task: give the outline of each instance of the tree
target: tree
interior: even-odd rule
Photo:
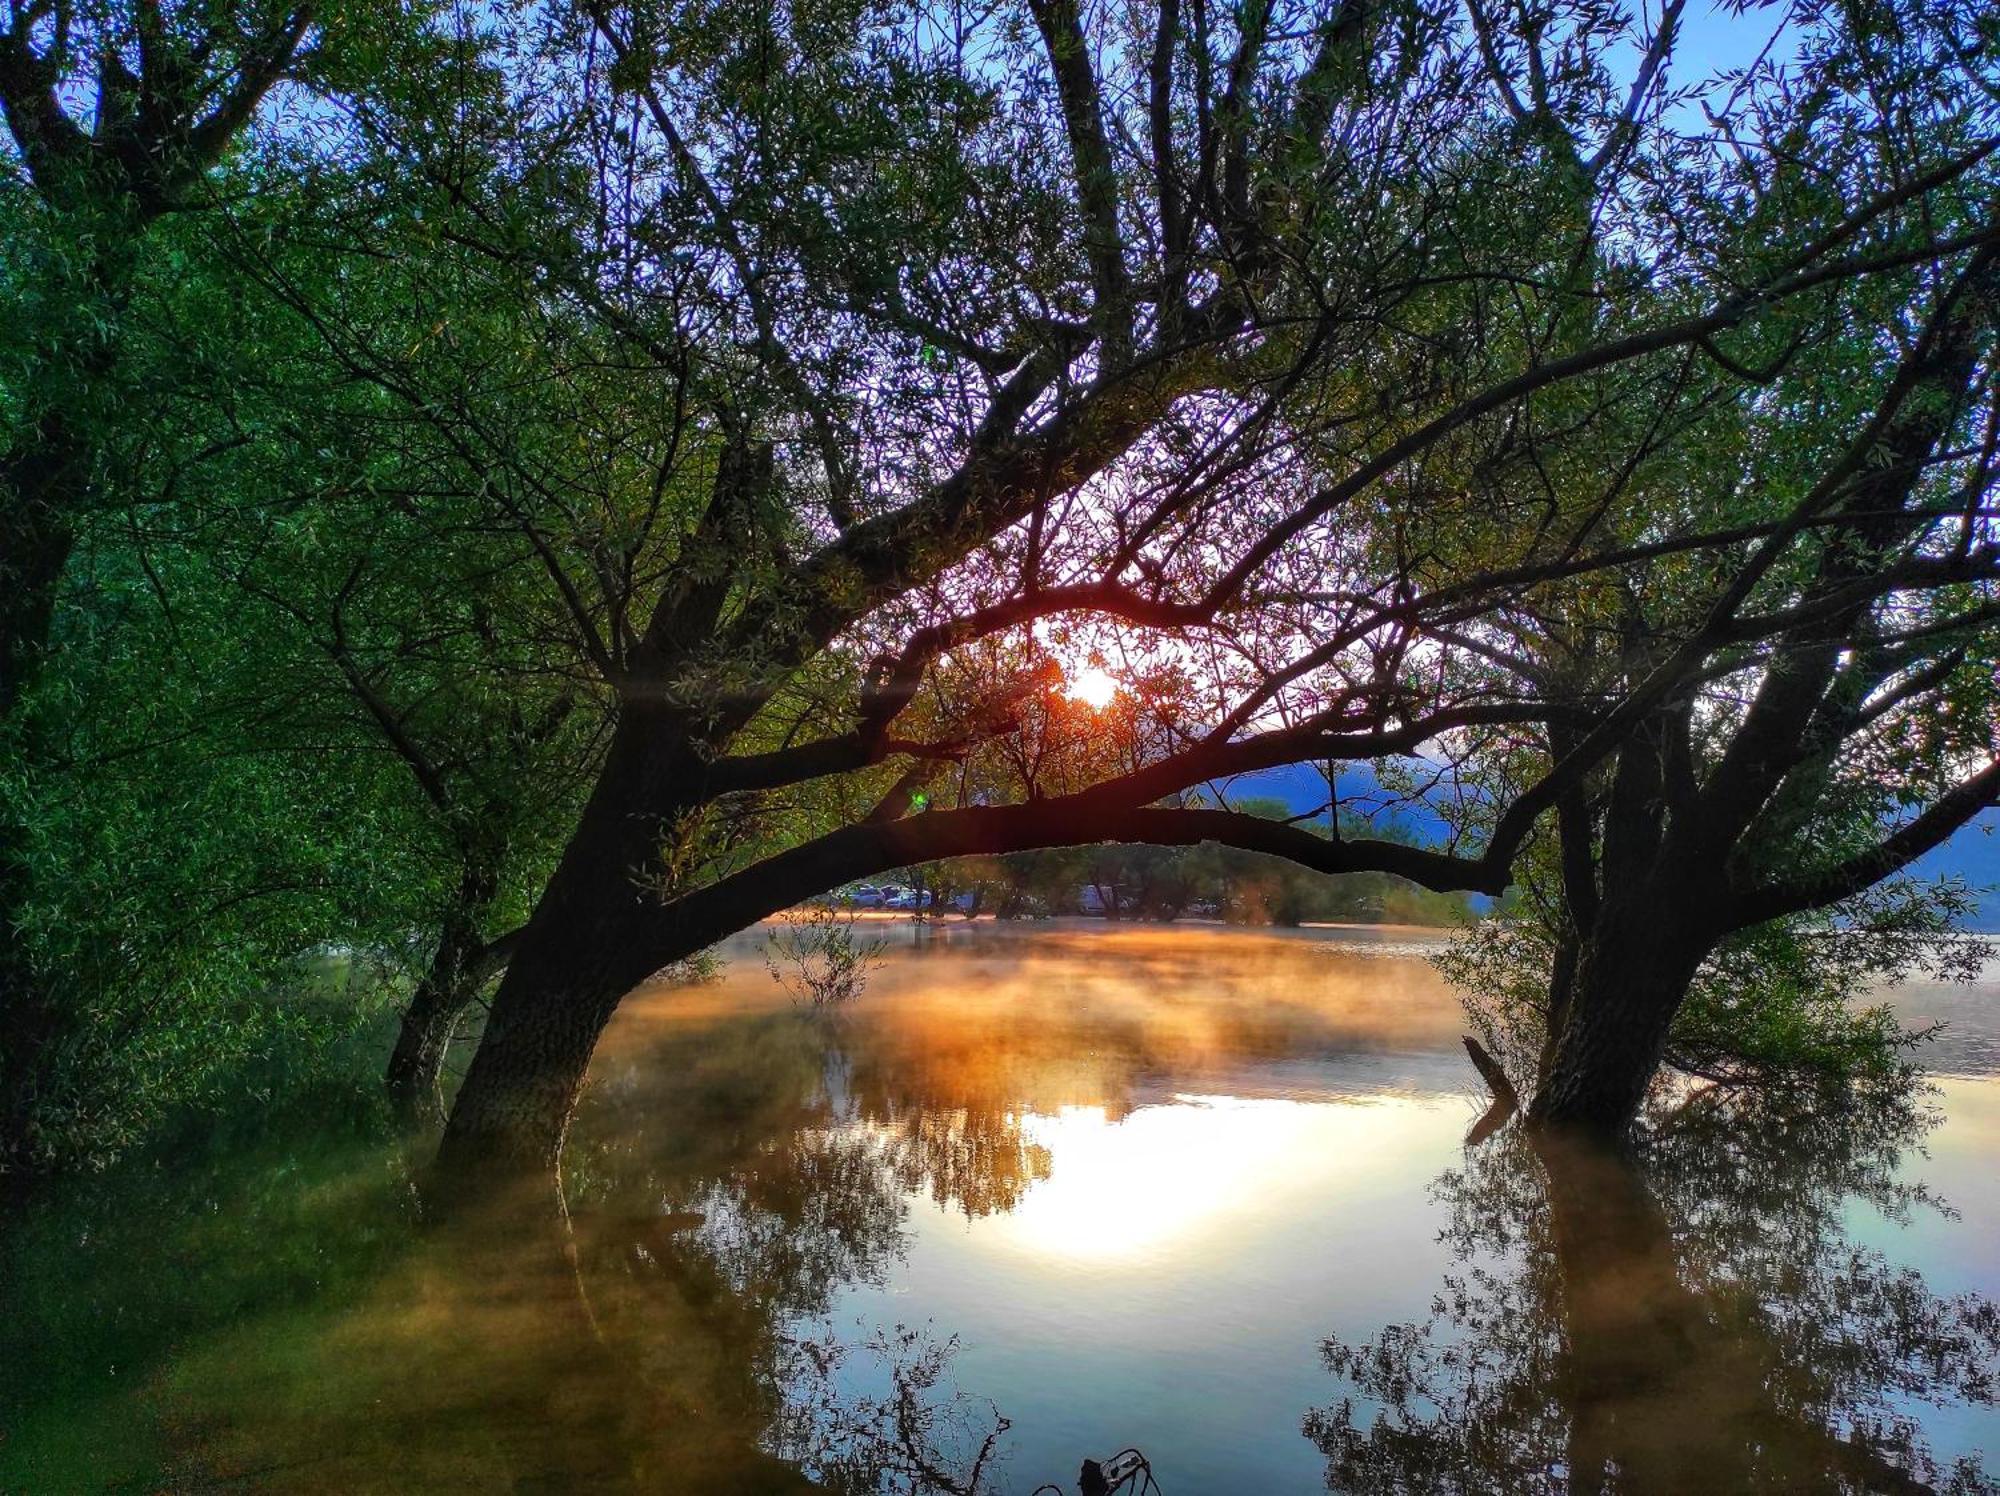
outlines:
[[[267,145],[270,198],[218,205],[199,247],[227,272],[275,374],[206,350],[201,390],[147,461],[224,476],[243,507],[182,505],[189,545],[259,601],[276,666],[314,682],[282,715],[301,743],[334,724],[402,789],[394,828],[446,877],[383,906],[432,933],[412,1049],[427,1056],[507,927],[499,886],[540,883],[446,1134],[440,1180],[554,1164],[599,1031],[633,984],[749,922],[843,881],[952,856],[1118,841],[1224,844],[1313,867],[1498,894],[1542,821],[1624,753],[1683,676],[1784,651],[1811,546],[1839,542],[1874,426],[1826,392],[1870,390],[1886,422],[1979,365],[1947,350],[1978,336],[1976,280],[1996,238],[1976,55],[1925,43],[1936,86],[1846,87],[1875,57],[1868,21],[1821,20],[1801,76],[1724,82],[1714,140],[1688,143],[1663,80],[1678,9],[1651,27],[1590,8],[1499,17],[1356,5],[1086,11],[1059,0],[968,19],[899,4],[686,7],[563,5],[376,55],[357,87]],[[1280,763],[1379,760],[1423,752],[1433,795],[1477,781],[1444,846],[1314,830],[1187,800],[1192,787]],[[1973,510],[1955,556],[1900,532],[1821,580],[1893,601],[1932,596],[1970,628],[1995,562]],[[1542,669],[1567,646],[1511,647],[1543,621],[1595,640],[1615,591],[1646,579],[1703,602],[1652,669]],[[1800,332],[1912,311],[1942,320],[1904,350],[1852,336],[1834,360],[1786,361]],[[568,818],[570,774],[592,776],[559,856],[523,829]],[[1740,457],[1774,436],[1788,453],[1775,484]],[[1977,400],[1931,423],[1933,444],[1960,441]],[[1062,688],[1081,666],[1117,686],[1107,700]]]
[[[1068,849],[1024,853],[976,862],[969,872],[1004,918],[1024,908],[1047,913],[1075,913],[1079,888],[1093,886],[1107,915],[1115,898],[1132,918],[1168,922],[1194,911],[1235,923],[1295,925],[1309,921],[1388,921],[1448,925],[1470,917],[1464,898],[1431,893],[1385,873],[1326,876],[1290,860],[1224,846],[1162,847],[1111,843],[1079,851]],[[1295,816],[1282,800],[1251,797],[1222,802],[1235,812],[1319,831],[1314,823],[1326,809]],[[1375,835],[1416,845],[1418,840],[1399,827],[1379,825],[1357,813],[1345,815],[1340,834],[1351,839]],[[1203,791],[1181,798],[1190,807],[1218,804]]]
[[[1837,950],[1817,977],[1805,954],[1845,938],[1816,912],[1835,906],[1877,936],[1884,970],[1922,956],[1920,937],[1948,934],[1923,904],[1868,891],[1948,836],[2000,794],[1993,721],[1992,357],[1997,283],[1987,202],[1953,195],[1964,253],[1920,273],[1858,281],[1702,351],[1638,418],[1652,434],[1613,443],[1632,460],[1559,454],[1526,422],[1507,457],[1480,476],[1473,502],[1431,516],[1422,536],[1447,576],[1467,542],[1442,531],[1539,495],[1547,524],[1588,513],[1595,534],[1634,548],[1634,559],[1454,630],[1463,668],[1489,668],[1554,707],[1535,734],[1489,741],[1465,816],[1504,844],[1550,813],[1554,830],[1537,863],[1552,916],[1535,998],[1512,1005],[1543,1031],[1526,1063],[1536,1121],[1615,1135],[1631,1122],[1694,990],[1708,1020],[1726,1010],[1717,986],[1773,997],[1772,977],[1819,987],[1813,998],[1761,1011],[1827,1026],[1857,967]],[[1926,151],[1991,155],[1990,81],[1951,60],[1968,18],[1948,9],[1921,17],[1885,9],[1880,32],[1804,28],[1794,85],[1818,100],[1804,116],[1770,109],[1754,73],[1741,81],[1742,115],[1718,122],[1736,156],[1697,212],[1736,212],[1751,229],[1738,254],[1814,234],[1800,207],[1812,195],[1917,191]],[[1500,38],[1476,8],[1488,65],[1566,214],[1579,277],[1603,285],[1635,268],[1619,241],[1620,191],[1601,180],[1613,156],[1592,147],[1590,76],[1554,59],[1590,56],[1598,43],[1581,25]],[[1874,150],[1841,89],[1862,76],[1917,152]],[[1585,346],[1598,334],[1593,315],[1549,320],[1555,349]],[[1797,148],[1819,156],[1825,168],[1794,180],[1776,158]],[[1672,540],[1734,528],[1738,542],[1685,553]],[[1767,1038],[1739,1004],[1729,1024],[1745,1051]],[[1730,1045],[1712,1026],[1696,1048]],[[1669,6],[1658,33],[1667,39],[1680,13]]]
[[[1531,1114],[1613,1131],[1633,1117],[1694,973],[1724,936],[1853,898],[1923,854],[2000,796],[2000,759],[1992,730],[1994,543],[1985,537],[1990,441],[1973,434],[1971,462],[1956,463],[1961,433],[1990,430],[1982,385],[2000,298],[1995,257],[1983,251],[1939,292],[1933,315],[1891,374],[1876,406],[1852,422],[1852,443],[1814,478],[1778,533],[1751,552],[1723,588],[1686,590],[1665,608],[1631,607],[1610,669],[1625,671],[1623,736],[1596,795],[1573,792],[1556,808],[1574,950],[1551,977],[1551,1054]],[[1765,609],[1757,648],[1732,644],[1746,607]],[[1707,617],[1690,623],[1689,602],[1707,601]]]
[[[381,835],[400,787],[370,763],[332,755],[273,728],[273,683],[241,641],[253,612],[234,588],[216,584],[200,562],[136,524],[119,546],[84,537],[72,561],[72,579],[87,579],[95,629],[66,643],[60,676],[70,695],[37,763],[6,762],[1,790],[20,814],[24,863],[35,873],[25,902],[15,905],[14,951],[37,977],[47,1042],[32,1055],[8,1055],[17,1089],[6,1096],[9,1175],[100,1164],[186,1107],[212,1112],[243,1105],[245,1089],[313,1085],[344,1039],[385,1000],[383,956],[408,943],[408,925],[380,915],[384,895],[422,878],[401,837]]]
[[[299,694],[276,721],[292,752],[319,750],[386,756],[404,771],[404,796],[383,806],[377,835],[400,841],[400,858],[424,870],[413,888],[385,881],[375,890],[376,916],[394,952],[415,940],[417,974],[385,1075],[391,1103],[409,1121],[440,1115],[442,1070],[454,1035],[482,989],[504,965],[530,889],[546,873],[559,827],[571,816],[604,722],[596,703],[539,655],[534,610],[521,607],[517,557],[498,554],[469,537],[439,539],[434,511],[410,534],[373,518],[368,535],[342,536],[324,519],[310,527],[307,553],[284,554],[290,537],[266,532],[247,556],[236,557],[229,581],[264,604],[245,621],[262,643],[263,663]],[[421,576],[401,569],[418,556],[426,560]]]
[[[351,81],[358,69],[423,36],[425,14],[373,6],[255,6],[223,12],[197,6],[78,7],[64,0],[12,4],[0,26],[0,102],[9,150],[0,159],[0,199],[8,222],[0,275],[11,308],[0,356],[0,731],[8,767],[0,792],[0,1172],[13,1172],[30,1148],[34,1109],[63,1060],[77,998],[68,974],[48,968],[37,932],[49,899],[33,864],[55,806],[64,801],[64,711],[77,683],[44,679],[79,638],[116,617],[112,608],[82,626],[62,614],[77,549],[129,518],[143,488],[156,396],[187,371],[186,349],[148,337],[149,308],[201,263],[207,240],[197,221],[216,207],[218,184],[269,99],[293,87],[325,93]]]
[[[265,283],[242,332],[258,342],[252,368],[219,368],[184,402],[192,429],[221,433],[253,426],[261,436],[210,469],[232,509],[221,522],[191,505],[180,540],[218,579],[252,599],[246,618],[273,698],[270,735],[303,752],[340,749],[393,763],[405,793],[377,830],[426,871],[416,885],[380,888],[381,921],[404,926],[393,947],[416,946],[415,979],[387,1076],[391,1100],[408,1119],[436,1116],[446,1047],[480,991],[499,971],[603,747],[605,695],[565,626],[562,599],[549,589],[532,531],[494,521],[484,492],[492,476],[328,353],[324,329],[337,318],[407,347],[446,342],[441,368],[518,366],[535,292],[522,273],[440,241],[425,214],[437,189],[427,180],[396,182],[378,154],[311,162],[316,181],[232,219],[230,253]],[[375,100],[377,125],[419,132],[493,191],[534,186],[493,154],[510,121],[492,100],[496,74],[476,55],[462,67],[459,89]],[[568,379],[507,383],[481,415],[504,425],[521,450],[573,442],[593,415],[636,420],[653,386],[631,377],[614,390],[581,373]],[[566,506],[592,506],[602,529],[633,528],[625,566],[654,565],[649,548],[683,513],[675,492],[613,492],[599,465],[560,496]],[[328,266],[316,234],[335,234],[358,200],[367,201],[371,253]],[[534,353],[561,368],[593,351],[539,344]],[[645,505],[660,522],[654,531],[633,519]],[[301,233],[307,242],[273,247],[281,233]]]
[[[941,856],[1100,840],[1226,841],[1332,870],[1380,869],[1440,888],[1499,890],[1534,819],[1652,703],[1643,689],[1586,735],[1589,750],[1520,795],[1476,856],[1315,836],[1246,817],[1155,802],[1205,778],[1276,763],[1404,753],[1451,733],[1537,715],[1489,680],[1462,692],[1434,647],[1505,599],[1629,556],[1697,554],[1716,531],[1628,540],[1571,511],[1512,545],[1497,534],[1521,503],[1490,505],[1448,579],[1399,546],[1408,514],[1518,449],[1522,422],[1552,427],[1536,448],[1617,478],[1688,427],[1647,425],[1639,412],[1678,411],[1692,370],[1733,410],[1751,403],[1759,372],[1716,341],[1774,336],[1854,283],[1980,254],[1990,223],[1923,216],[1986,158],[1950,145],[1847,196],[1792,197],[1793,178],[1756,185],[1794,230],[1773,250],[1735,238],[1742,201],[1655,138],[1651,75],[1609,114],[1600,190],[1639,241],[1621,275],[1601,282],[1559,273],[1571,246],[1546,244],[1547,180],[1514,169],[1515,139],[1475,39],[1432,17],[1345,8],[1218,19],[1169,7],[1135,48],[1069,6],[1050,4],[973,29],[908,29],[843,11],[693,17],[646,8],[591,10],[575,23],[605,60],[585,103],[621,118],[604,136],[645,190],[620,226],[640,259],[680,273],[588,291],[605,325],[627,333],[713,319],[735,334],[729,358],[652,335],[689,359],[688,408],[713,410],[710,492],[674,575],[654,589],[611,588],[629,630],[589,639],[619,703],[605,770],[518,946],[443,1142],[441,1179],[464,1182],[489,1166],[552,1165],[600,1028],[633,982],[746,922],[841,881]],[[1018,670],[954,700],[949,662],[1006,639],[1027,667],[1045,620],[1110,620],[1109,649],[1199,681],[1149,714],[1127,763],[1106,762],[1090,742],[1054,784],[904,814],[935,767],[1012,735],[1015,704],[1039,698]],[[811,800],[810,813],[702,866],[705,828]],[[1792,521],[1751,519],[1774,553],[1817,521],[1812,507]],[[1846,119],[1823,144],[1836,157],[1867,135]],[[1588,338],[1557,350],[1546,332],[1588,321]],[[1819,146],[1811,107],[1779,123]],[[1772,87],[1755,107],[1782,116],[1785,91]],[[1679,193],[1714,210],[1667,213]]]
[[[12,210],[26,216],[33,236],[15,244],[15,293],[31,311],[24,337],[9,352],[19,392],[0,486],[0,717],[11,716],[44,660],[60,577],[97,484],[107,479],[119,396],[120,322],[134,289],[146,233],[165,215],[200,205],[208,196],[208,179],[271,90],[285,78],[314,71],[311,9],[287,6],[222,17],[142,5],[127,16],[50,2],[12,5],[0,38],[0,102],[16,154],[4,188]],[[82,124],[73,114],[73,100],[86,92],[92,101]]]

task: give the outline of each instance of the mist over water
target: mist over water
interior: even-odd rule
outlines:
[[[469,1239],[417,1229],[406,1156],[357,1127],[128,1167],[42,1203],[7,1232],[0,1489],[373,1490],[532,1489],[1015,1491],[1074,1483],[1080,1461],[1139,1446],[1166,1491],[1556,1489],[1595,1463],[1618,1489],[1675,1489],[1705,1470],[1714,1489],[1881,1488],[1892,1477],[1973,1490],[1991,1481],[2000,1350],[2000,1201],[1990,1164],[2000,1143],[2000,970],[1975,988],[1905,992],[1905,1011],[1949,1020],[1935,1088],[1905,1103],[1797,1117],[1751,1098],[1690,1098],[1664,1120],[1632,1179],[1537,1155],[1510,1132],[1468,1152],[1461,1141],[1487,1101],[1459,1045],[1460,1013],[1419,932],[979,923],[879,926],[890,947],[859,1001],[831,1013],[798,1008],[764,971],[756,931],[731,941],[720,980],[635,994],[606,1035],[566,1161],[571,1227],[558,1242],[504,1201]]]

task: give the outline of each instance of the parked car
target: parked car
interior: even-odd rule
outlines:
[[[847,901],[854,907],[863,909],[884,907],[886,891],[873,885],[858,885],[847,893]]]

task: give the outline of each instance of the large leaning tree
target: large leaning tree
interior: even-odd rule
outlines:
[[[145,649],[109,653],[121,693],[175,649],[176,619],[266,646],[175,690],[207,741],[227,706],[312,808],[409,841],[383,861],[375,904],[317,935],[405,945],[424,969],[396,1062],[405,1096],[432,1095],[443,1042],[485,976],[513,956],[445,1140],[443,1179],[554,1162],[598,1034],[625,992],[653,971],[834,882],[945,856],[1107,840],[1228,842],[1322,867],[1496,893],[1581,794],[1587,856],[1606,781],[1648,735],[1661,681],[1602,643],[1630,618],[1658,667],[1717,691],[1791,656],[1827,585],[1815,546],[1839,548],[1844,607],[1865,593],[1899,649],[1916,611],[1977,646],[1989,563],[1978,452],[1991,177],[1977,52],[1888,8],[1817,25],[1797,63],[1689,92],[1668,87],[1680,8],[1638,24],[1583,6],[1556,16],[1367,5],[960,12],[905,4],[566,8],[407,35],[309,17],[274,75],[332,84],[243,160],[215,154],[175,212],[146,223],[131,294],[50,329],[117,329],[120,353],[72,384],[37,382],[7,451],[33,452],[44,407],[93,434],[80,621],[149,620]],[[1417,755],[1440,787],[1456,764],[1480,765],[1463,835],[1433,850],[1229,814],[1187,790],[1269,765]],[[30,5],[9,34],[52,104],[162,68],[204,101],[253,76],[203,14],[139,10],[129,25]],[[1910,783],[1942,798],[1899,854],[1952,821],[1979,718],[1976,646],[1941,672],[1883,665],[1906,708],[1866,720],[1934,726],[1945,681],[1961,706]],[[1964,504],[1854,548],[1853,480],[1912,419],[1910,505]],[[7,1107],[26,1116],[62,1025],[24,980],[7,993]],[[1882,825],[1882,780],[1821,759],[1855,851]],[[1085,661],[1118,676],[1118,710],[1099,713],[1061,688]],[[14,281],[65,265],[10,236]],[[107,577],[148,606],[90,615]],[[360,62],[322,78],[330,37]]]
[[[1387,870],[1435,888],[1500,891],[1540,815],[1654,703],[1552,693],[1492,662],[1479,621],[1625,563],[1727,567],[1816,527],[1790,494],[1650,535],[1602,523],[1718,409],[1783,433],[1782,378],[1740,351],[1889,284],[1959,275],[1996,237],[1977,210],[1988,148],[1877,132],[1863,103],[1829,114],[1789,77],[1719,91],[1714,135],[1691,146],[1659,82],[1674,32],[1594,17],[1568,63],[1570,130],[1591,142],[1590,186],[1525,165],[1545,127],[1502,83],[1507,55],[1544,22],[1368,5],[1084,10],[1061,3],[971,17],[919,6],[558,8],[516,61],[534,160],[486,181],[378,117],[369,138],[437,188],[430,231],[465,252],[448,281],[524,273],[535,289],[520,314],[575,367],[632,371],[666,393],[643,421],[609,398],[580,406],[571,442],[518,418],[515,393],[553,375],[528,352],[471,360],[448,315],[415,348],[358,312],[342,275],[310,283],[267,245],[244,246],[250,275],[312,326],[350,382],[419,417],[481,480],[477,493],[538,564],[614,721],[598,780],[518,941],[442,1143],[441,1181],[555,1163],[599,1033],[633,985],[731,931],[846,879],[953,855],[1095,841],[1230,842],[1331,870]],[[1461,845],[1433,849],[1347,838],[1178,802],[1187,787],[1279,763],[1383,758],[1559,720],[1583,742]],[[1091,653],[1113,665],[1140,707],[1114,753],[1054,686]],[[311,235],[310,255],[375,259],[366,213]],[[515,208],[528,189],[588,203],[553,242]],[[1579,203],[1617,230],[1615,263],[1580,244]],[[1734,182],[1722,163],[1772,143],[1768,171]],[[1530,447],[1544,487],[1496,482]],[[1807,66],[1833,78],[1848,58],[1835,34]],[[1602,506],[1547,499],[1595,473]],[[1731,605],[1741,643],[1783,631]],[[1745,234],[1761,210],[1784,215],[1785,236]]]

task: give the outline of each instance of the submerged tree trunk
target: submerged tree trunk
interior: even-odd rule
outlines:
[[[1552,1036],[1543,1073],[1527,1113],[1531,1126],[1609,1141],[1620,1139],[1637,1117],[1648,1089],[1664,1058],[1670,1027],[1710,943],[1686,919],[1642,891],[1621,909],[1607,909],[1580,945],[1572,969],[1561,973],[1566,985],[1560,1008],[1561,1027]]]
[[[1537,1131],[1570,1134],[1601,1144],[1617,1143],[1635,1121],[1666,1052],[1670,1027],[1719,931],[1708,905],[1721,871],[1712,858],[1687,851],[1672,837],[1673,813],[1686,794],[1681,764],[1686,712],[1671,702],[1647,716],[1620,750],[1604,790],[1601,829],[1595,829],[1581,789],[1558,805],[1557,825],[1566,931],[1558,944],[1550,974],[1546,1032],[1527,1123]],[[1642,642],[1627,645],[1641,662],[1648,657]]]
[[[645,940],[647,920],[658,918],[655,912],[628,908],[632,889],[613,873],[569,867],[566,859],[493,998],[485,1030],[453,1106],[437,1159],[436,1191],[447,1201],[526,1174],[555,1175],[564,1139],[598,1041],[621,999],[651,972],[635,968],[629,952]]]

